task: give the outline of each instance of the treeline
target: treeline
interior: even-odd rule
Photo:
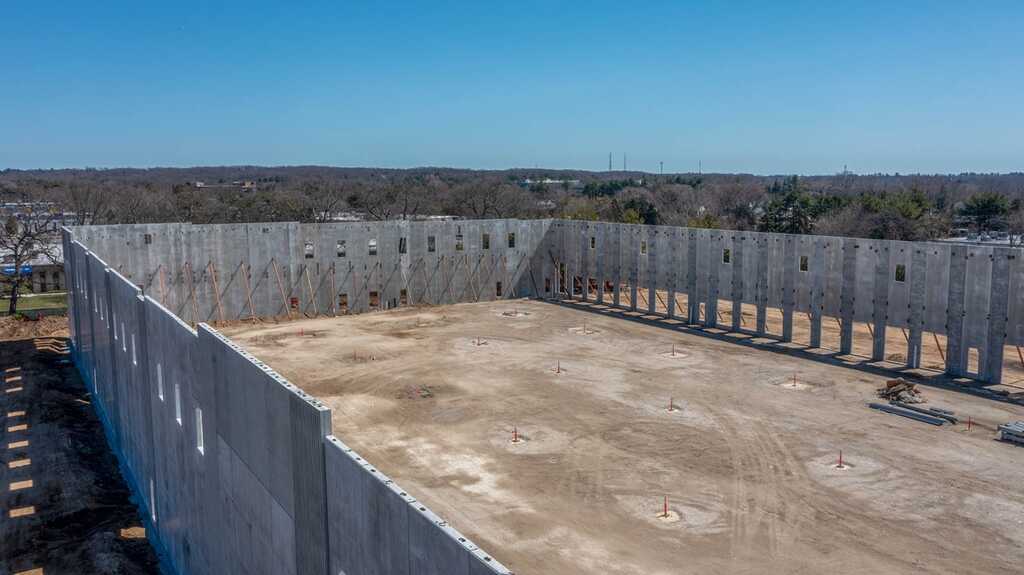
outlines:
[[[169,221],[216,223],[255,221],[323,222],[343,216],[380,220],[441,214],[469,218],[548,217],[913,240],[943,237],[955,230],[1024,232],[1024,174],[895,175],[759,176],[740,174],[650,174],[638,172],[587,172],[568,170],[479,171],[438,168],[403,170],[360,168],[239,166],[221,167],[96,170],[0,171],[0,199],[4,202],[47,201],[74,215],[72,223],[131,223]]]

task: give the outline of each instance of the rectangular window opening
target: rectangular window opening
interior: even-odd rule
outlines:
[[[291,309],[296,310],[299,308],[299,298],[297,297],[291,297],[289,302]]]
[[[516,237],[514,232],[509,232],[507,240],[509,249],[510,248],[515,248],[516,242]]]
[[[731,249],[729,248],[724,248],[722,254],[722,262],[725,264],[730,264],[731,262]]]
[[[980,352],[978,347],[969,347],[967,355],[967,365],[966,372],[977,375],[980,374]]]
[[[647,241],[645,240],[641,240],[640,249],[640,254],[642,255],[646,255],[647,253]]]
[[[491,249],[490,248],[490,237],[489,233],[483,233],[482,236],[482,249],[487,250]]]
[[[181,398],[180,388],[180,384],[175,383],[174,390],[175,414],[175,419],[179,426],[182,426]]]
[[[906,278],[906,269],[904,264],[897,264],[895,271],[895,276],[894,278],[896,282],[905,282]]]
[[[368,253],[371,257],[377,255],[377,240],[374,238],[368,240]]]
[[[195,409],[196,439],[197,450],[202,454],[205,454],[204,447],[204,440],[203,427],[202,412],[201,408],[197,407]]]
[[[428,236],[427,241],[428,252],[433,254],[436,250],[436,240],[435,236]]]
[[[807,272],[809,268],[809,260],[807,255],[801,255],[799,261],[799,271],[803,272]]]
[[[307,259],[314,259],[314,243],[307,241],[304,245],[304,257]]]
[[[369,304],[371,308],[378,308],[380,305],[380,299],[379,292],[375,291],[371,291],[369,294]]]
[[[148,233],[147,233],[145,234],[144,235],[144,245],[148,245],[152,244],[152,234]]]
[[[338,258],[342,258],[346,257],[346,240],[338,240],[336,244],[336,252]]]
[[[503,293],[503,289],[501,280],[496,282],[495,292],[497,297],[502,297]]]
[[[595,236],[591,236],[590,239],[590,248],[592,249],[596,249],[596,238]]]
[[[403,237],[399,237],[399,248],[398,250],[399,254],[407,254],[407,238]]]
[[[408,298],[407,289],[401,289],[400,291],[399,304],[402,305],[407,305],[408,303]]]
[[[162,367],[161,363],[157,363],[156,367],[157,377],[157,387],[158,397],[160,401],[164,401],[164,389],[163,382]]]
[[[464,242],[462,234],[457,234],[455,238],[455,251],[464,251]]]
[[[338,295],[338,300],[339,312],[347,314],[349,310],[347,293],[343,293]]]

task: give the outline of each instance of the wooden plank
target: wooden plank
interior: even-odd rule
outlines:
[[[251,287],[249,278],[249,274],[252,268],[243,262],[239,263],[243,268],[242,273],[247,299],[249,306],[251,318],[254,324],[258,322],[255,312],[254,303],[253,303]]]
[[[224,318],[218,282],[216,276],[216,269],[211,260],[208,263],[207,270],[211,278],[214,290],[215,298],[218,314],[219,323],[224,323]]]
[[[313,289],[309,272],[309,265],[304,265],[304,272],[310,296],[310,300],[313,306],[314,312],[314,316],[319,315],[318,308],[316,300],[315,293]]]
[[[194,328],[197,325],[198,319],[198,307],[194,285],[192,269],[190,262],[186,262],[184,265],[187,279],[189,286],[193,311],[193,319],[192,324]]]
[[[276,279],[285,308],[286,313],[289,319],[292,319],[291,308],[286,294],[284,290],[283,284],[278,265],[275,258],[272,258],[271,262],[273,265]]]
[[[331,289],[332,315],[336,317],[337,315],[337,304],[338,296],[335,283],[335,276],[336,270],[334,261],[331,265]]]

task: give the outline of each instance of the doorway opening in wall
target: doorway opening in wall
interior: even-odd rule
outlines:
[[[291,297],[289,301],[289,304],[292,310],[298,310],[299,306],[299,298],[297,297]]]
[[[966,373],[977,376],[980,375],[980,353],[978,347],[969,347],[967,351],[967,358]]]
[[[765,308],[765,334],[774,338],[781,338],[783,334],[783,313],[781,308],[769,306]]]
[[[348,314],[349,310],[348,299],[347,293],[343,293],[338,295],[338,309],[339,313],[344,314]]]
[[[905,328],[885,326],[882,336],[884,337],[885,344],[884,359],[887,361],[905,365],[907,358],[907,353],[909,341],[909,334]]]
[[[866,358],[870,358],[873,350],[873,328],[866,322],[853,321],[853,333],[851,351],[851,355]]]
[[[841,348],[841,320],[833,316],[823,316],[821,320],[821,348],[835,352],[839,352]]]
[[[399,302],[400,305],[404,306],[408,304],[408,296],[407,289],[401,289],[400,291]]]
[[[654,303],[654,311],[659,314],[666,315],[668,314],[668,294],[667,290],[662,290],[655,288]]]
[[[809,311],[795,310],[793,312],[792,343],[804,347],[810,347],[812,320],[811,315]]]
[[[500,297],[499,298],[503,296],[503,288],[502,283],[501,281],[497,281],[495,285],[495,293],[496,297]]]
[[[945,335],[934,333],[936,332],[922,332],[921,339],[921,348],[920,367],[925,369],[945,371],[945,361],[947,350],[947,339]]]
[[[566,268],[565,264],[558,264],[558,283],[560,295],[569,295],[568,290],[566,286]]]
[[[373,309],[380,309],[380,297],[379,292],[375,291],[369,291],[369,307]]]
[[[619,305],[623,307],[630,308],[632,307],[632,294],[629,282],[628,281],[619,283],[619,292],[620,296],[619,301]]]
[[[614,285],[612,281],[608,279],[605,279],[603,289],[603,303],[612,303],[614,296]]]
[[[1003,353],[1002,374],[1001,383],[1013,386],[1024,387],[1024,355],[1024,351],[1020,346],[1012,345],[1004,345]]]
[[[756,305],[747,303],[741,303],[740,307],[739,322],[739,330],[752,331],[756,329],[756,325],[757,309]]]
[[[647,287],[638,281],[636,292],[636,307],[638,311],[646,312],[649,308],[649,291]]]
[[[573,296],[583,295],[583,280],[582,276],[573,276]]]
[[[592,299],[596,298],[599,286],[597,278],[588,278],[588,296]]]
[[[549,294],[551,293],[551,280],[549,277],[545,277],[544,280],[544,293]]]

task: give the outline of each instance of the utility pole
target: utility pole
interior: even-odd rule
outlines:
[[[698,175],[701,175],[702,173],[702,163],[699,159],[698,164]]]
[[[609,152],[608,157],[608,170],[610,173],[613,169],[612,162],[612,152]]]
[[[663,167],[663,161],[661,161],[659,162],[660,168],[660,175],[662,175],[664,174]]]
[[[626,154],[624,151],[623,156],[623,170],[624,172],[627,171],[627,163],[626,158]]]

